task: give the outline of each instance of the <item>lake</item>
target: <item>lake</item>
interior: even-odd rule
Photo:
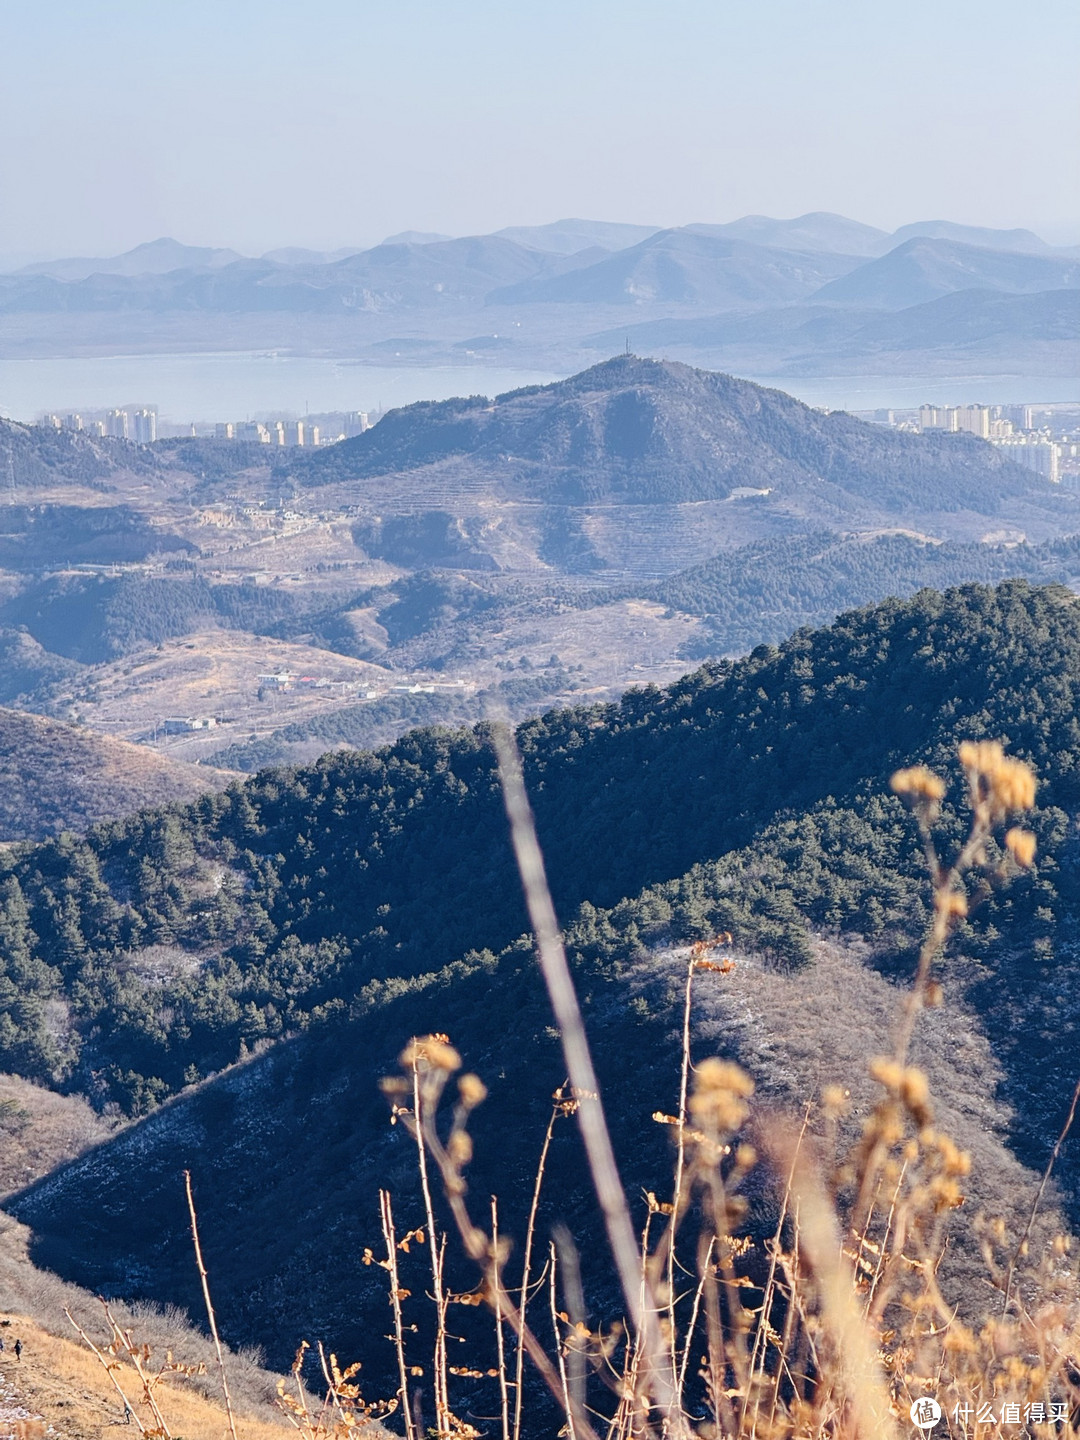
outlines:
[[[483,363],[446,366],[380,366],[349,360],[305,357],[272,352],[223,352],[218,353],[0,360],[0,415],[30,422],[44,412],[89,411],[124,406],[156,406],[162,419],[175,423],[224,421],[335,410],[378,410],[422,400],[480,393],[490,395],[559,378],[554,372],[502,367]],[[759,383],[782,389],[811,404],[834,409],[906,408],[923,404],[1052,402],[1076,399],[1080,386],[1068,377],[997,376],[949,378],[853,376],[807,378],[752,376]]]
[[[226,352],[220,353],[0,360],[0,415],[31,422],[43,412],[90,411],[133,406],[156,406],[160,418],[173,423],[235,421],[264,416],[326,411],[374,411],[417,401],[480,393],[489,395],[558,378],[553,373],[485,365],[432,367],[387,367],[342,360],[302,357],[264,352]]]

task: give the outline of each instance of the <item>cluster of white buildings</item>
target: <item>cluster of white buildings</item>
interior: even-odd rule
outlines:
[[[319,447],[363,433],[371,424],[368,412],[330,412],[298,419],[272,419],[261,421],[227,422],[211,425],[160,425],[154,407],[128,407],[93,413],[43,414],[38,423],[57,430],[82,431],[100,438],[118,438],[149,445],[160,437],[197,436],[228,441],[244,441],[276,447]]]
[[[368,413],[358,411],[299,419],[217,423],[214,428],[214,439],[245,441],[280,447],[315,447],[334,443],[370,429]]]
[[[151,444],[157,439],[157,413],[152,407],[131,410],[118,408],[88,417],[74,411],[65,415],[45,414],[39,423],[57,430],[83,431],[99,438],[116,438],[134,441],[139,444]]]
[[[1007,448],[1011,460],[1034,472],[1051,483],[1059,483],[1061,479],[1062,446],[1056,443],[1049,432],[1035,428],[1033,406],[987,406],[975,404],[955,407],[920,406],[917,428],[922,432],[937,430],[968,433]]]

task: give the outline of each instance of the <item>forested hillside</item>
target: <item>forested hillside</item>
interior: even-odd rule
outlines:
[[[967,582],[994,583],[1013,576],[1044,582],[1070,583],[1080,571],[1080,538],[1072,537],[1039,545],[935,542],[909,534],[843,536],[822,531],[761,541],[716,555],[713,559],[667,578],[650,591],[654,598],[672,607],[707,619],[685,650],[688,659],[742,652],[762,642],[777,643],[801,625],[820,625],[844,610],[873,602],[887,594],[905,598],[924,586],[942,588]]]
[[[1080,672],[1080,611],[1069,592],[1012,582],[995,591],[971,587],[850,613],[828,630],[799,633],[776,651],[761,646],[743,661],[710,665],[668,689],[632,691],[617,705],[557,711],[521,726],[520,738],[556,899],[565,918],[581,905],[606,906],[744,847],[795,848],[801,861],[775,874],[754,866],[738,885],[724,880],[714,904],[695,903],[675,927],[680,935],[727,927],[787,964],[808,954],[804,920],[885,934],[918,922],[893,872],[910,829],[884,785],[897,763],[946,757],[957,734],[999,736],[1039,769],[1044,867],[983,915],[970,942],[993,950],[1002,929],[1050,953],[1071,901],[1067,812],[1080,801],[1080,732],[1075,711]],[[331,754],[306,769],[274,771],[192,805],[136,817],[9,856],[2,867],[4,943],[13,1007],[0,1065],[137,1111],[235,1059],[244,1047],[306,1025],[312,1016],[343,1006],[371,980],[430,972],[470,951],[500,950],[525,929],[489,741],[481,727],[471,731],[417,731],[380,753]],[[841,860],[846,828],[859,858]]]
[[[373,1241],[375,1185],[389,1183],[411,1218],[410,1140],[390,1125],[375,1083],[411,1033],[445,1029],[494,1090],[478,1121],[474,1194],[499,1188],[510,1230],[520,1236],[540,1133],[562,1066],[527,938],[490,748],[483,731],[418,732],[377,755],[330,756],[305,770],[268,772],[226,794],[10,855],[2,880],[11,1013],[4,1063],[137,1111],[266,1040],[281,1039],[265,1056],[177,1098],[132,1131],[14,1201],[15,1212],[38,1231],[37,1258],[82,1283],[194,1305],[198,1295],[186,1248],[179,1168],[194,1167],[227,1333],[265,1344],[282,1364],[302,1334],[329,1334],[381,1376],[392,1359],[365,1343],[385,1311],[385,1295],[359,1258]],[[889,979],[906,981],[929,901],[915,825],[887,784],[897,764],[922,759],[953,779],[941,828],[946,849],[965,820],[954,755],[957,738],[999,737],[1038,773],[1037,863],[971,914],[943,971],[947,1005],[928,1019],[918,1048],[951,1132],[981,1154],[972,1204],[1020,1217],[1067,1107],[1080,1014],[1075,981],[1080,885],[1074,818],[1080,801],[1080,606],[1068,591],[1016,581],[885,603],[732,663],[712,665],[665,691],[636,691],[618,705],[556,712],[520,727],[526,773],[631,1193],[659,1186],[667,1163],[666,1133],[647,1118],[674,1094],[680,945],[728,929],[734,936],[735,972],[702,985],[694,1042],[740,1059],[768,1098],[799,1108],[843,1061],[845,1081],[886,1045],[896,1001]],[[569,1124],[558,1133],[544,1224],[561,1217],[580,1238],[595,1224]],[[970,1293],[978,1248],[960,1246],[948,1259],[949,1284]],[[1077,1213],[1078,1162],[1067,1152],[1058,1162],[1063,1203]],[[758,1194],[750,1223],[770,1227],[771,1200]],[[71,1022],[58,1043],[55,1017],[62,998]]]

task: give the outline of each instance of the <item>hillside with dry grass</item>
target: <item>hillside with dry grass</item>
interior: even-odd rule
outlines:
[[[176,762],[153,751],[79,726],[9,709],[0,709],[0,841],[33,840],[64,831],[82,831],[94,824],[126,815],[145,807],[189,801],[208,790],[221,788],[235,778],[227,772]]]
[[[140,1397],[140,1382],[132,1363],[119,1362],[114,1373],[116,1382],[131,1398],[136,1419],[133,1423],[109,1374],[73,1332],[70,1340],[51,1333],[23,1314],[0,1314],[0,1333],[6,1344],[0,1359],[0,1425],[21,1440],[42,1440],[47,1433],[63,1440],[129,1440],[138,1423],[154,1429],[160,1421]],[[189,1440],[221,1440],[228,1432],[228,1420],[222,1405],[204,1396],[177,1374],[168,1376],[155,1388],[155,1399],[172,1435]],[[289,1431],[285,1421],[240,1414],[237,1421],[237,1440],[280,1440]],[[16,1338],[22,1341],[23,1353],[17,1361],[11,1350]]]

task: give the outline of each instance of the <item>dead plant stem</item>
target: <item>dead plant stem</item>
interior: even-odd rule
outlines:
[[[208,1319],[215,1350],[229,1425],[231,1440],[237,1440],[236,1425],[229,1388],[223,1352],[211,1298],[207,1273],[203,1259],[198,1230],[196,1211],[194,1203],[190,1171],[184,1170],[184,1176],[187,1200],[191,1223],[193,1243]]]
[[[670,1422],[678,1416],[676,1396],[665,1365],[662,1341],[651,1294],[642,1303],[637,1246],[629,1210],[613,1152],[583,1020],[546,877],[544,863],[524,782],[520,757],[512,730],[503,722],[492,727],[511,836],[542,971],[559,1031],[574,1097],[579,1101],[578,1116],[589,1165],[624,1297],[634,1328],[640,1332],[647,1361],[646,1389]],[[684,1432],[680,1416],[677,1431]]]

